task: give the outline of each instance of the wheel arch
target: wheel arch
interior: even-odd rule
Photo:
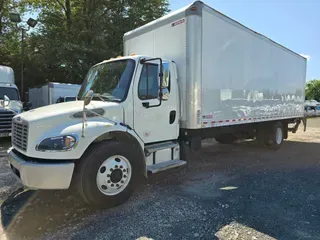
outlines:
[[[133,145],[140,157],[141,165],[144,176],[147,177],[147,172],[145,156],[143,149],[144,145],[142,141],[130,131],[122,131],[117,129],[117,130],[106,132],[95,138],[90,144],[86,150],[83,154],[84,155],[86,151],[91,148],[97,143],[99,143],[105,141],[116,141],[120,142],[125,143],[132,146]]]

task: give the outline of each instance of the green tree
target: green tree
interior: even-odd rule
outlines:
[[[313,79],[315,80],[308,81],[306,85],[306,89],[305,94],[307,100],[309,100],[313,99],[319,101],[320,101],[320,80],[319,80]]]
[[[122,41],[124,33],[162,16],[168,12],[168,0],[121,0],[117,1],[111,0],[32,0],[15,0],[16,7],[12,7],[13,0],[1,0],[6,2],[6,14],[8,10],[18,8],[22,15],[29,11],[38,13],[38,24],[35,30],[29,31],[26,37],[25,61],[25,87],[38,85],[47,81],[51,81],[75,83],[82,83],[83,80],[89,68],[94,64],[103,60],[116,56],[121,55],[123,51]],[[5,34],[6,39],[0,49],[0,64],[5,62],[13,66],[17,76],[19,79],[19,73],[20,35],[18,30],[12,25]]]

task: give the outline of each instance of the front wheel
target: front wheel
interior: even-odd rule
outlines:
[[[129,145],[123,144],[115,141],[105,142],[98,143],[91,147],[81,160],[80,164],[77,167],[76,176],[76,183],[80,194],[85,201],[100,208],[112,207],[120,204],[126,201],[130,197],[138,183],[142,172],[141,164],[139,164],[139,157],[136,150]]]

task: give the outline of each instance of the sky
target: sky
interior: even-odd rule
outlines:
[[[278,43],[292,50],[297,53],[304,55],[308,59],[307,66],[307,80],[316,79],[320,79],[320,20],[319,16],[320,4],[320,0],[248,0],[244,1],[238,0],[203,0],[204,3],[246,26],[259,33],[264,35]],[[194,0],[169,0],[170,4],[170,10],[176,10],[190,4]]]
[[[264,35],[278,43],[290,49],[295,52],[304,56],[308,59],[307,66],[307,80],[320,79],[320,19],[318,16],[320,8],[320,0],[233,0],[203,0],[204,3],[257,32]],[[173,11],[190,4],[195,0],[169,0],[171,10]]]

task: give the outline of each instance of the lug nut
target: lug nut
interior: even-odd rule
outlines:
[[[111,184],[111,187],[114,187],[114,184]]]
[[[128,176],[125,175],[122,177],[126,178]]]
[[[123,179],[121,182],[122,183],[124,183]]]
[[[119,187],[119,184],[116,184],[116,187]]]
[[[108,174],[107,177],[110,177],[110,174]]]
[[[108,179],[107,183],[111,183],[110,179],[109,181]]]
[[[121,164],[120,166],[121,170],[123,167]]]
[[[113,170],[111,167],[110,171],[112,172]]]
[[[123,169],[123,172],[126,172],[126,169]]]
[[[118,168],[118,165],[115,165],[115,168]]]

